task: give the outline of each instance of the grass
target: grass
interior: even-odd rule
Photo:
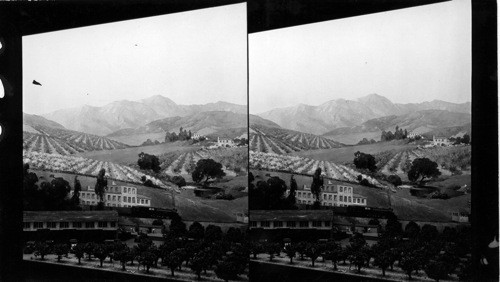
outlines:
[[[158,132],[156,133],[148,133],[132,135],[114,136],[106,136],[106,138],[120,142],[129,145],[133,146],[137,146],[141,144],[147,140],[147,139],[151,139],[154,143],[155,140],[162,142],[165,140],[165,132]]]
[[[106,161],[123,164],[127,165],[133,163],[137,163],[139,153],[143,152],[148,154],[157,155],[170,152],[183,152],[194,151],[200,148],[197,146],[189,146],[184,142],[174,142],[170,143],[164,143],[156,145],[148,146],[144,146],[134,147],[122,149],[112,150],[94,151],[86,152],[78,154],[78,156],[97,160],[102,161]]]
[[[358,151],[374,155],[374,154],[385,151],[389,151],[389,150],[397,152],[403,150],[415,148],[417,146],[406,144],[401,141],[390,141],[388,142],[381,142],[372,144],[362,145],[348,146],[340,148],[329,149],[313,150],[303,151],[290,153],[289,155],[295,155],[310,158],[317,160],[330,161],[337,163],[352,163],[354,159],[354,153]]]
[[[379,141],[381,137],[381,131],[376,131],[378,132],[370,132],[354,133],[339,135],[335,135],[323,136],[325,137],[332,140],[345,144],[356,144],[364,138],[365,138],[369,140],[374,139],[375,141]]]

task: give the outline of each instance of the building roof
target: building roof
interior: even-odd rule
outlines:
[[[362,198],[367,199],[367,197],[357,194],[353,194],[353,198]]]
[[[328,221],[332,220],[333,212],[332,210],[250,210],[249,213],[249,217],[251,221],[298,221],[302,220],[317,221]]]
[[[117,211],[111,210],[113,211],[23,211],[23,222],[50,222],[73,221],[80,221],[84,222],[91,221],[118,221],[118,215]]]
[[[151,200],[151,198],[147,196],[139,195],[137,195],[137,198],[142,199],[146,199]]]

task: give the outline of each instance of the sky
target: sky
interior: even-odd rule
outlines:
[[[471,101],[471,14],[470,1],[463,0],[447,2],[347,18],[268,31],[249,34],[249,110],[251,114],[260,113],[279,107],[293,106],[298,104],[319,105],[328,101],[340,98],[353,100],[374,93],[384,96],[395,103],[415,103],[437,99],[457,103]]]
[[[46,33],[23,37],[23,111],[30,114],[42,114],[60,109],[77,107],[85,105],[100,106],[119,100],[137,100],[161,94],[179,104],[203,104],[212,102],[223,101],[246,105],[247,101],[247,45],[246,4],[244,3],[159,16]],[[43,86],[32,85],[33,79]]]

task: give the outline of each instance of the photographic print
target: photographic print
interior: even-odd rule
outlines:
[[[258,262],[260,269],[292,276],[297,267],[305,268],[303,277],[320,280],[351,277],[355,279],[379,279],[428,281],[437,280],[458,281],[470,278],[472,241],[470,222],[471,206],[471,120],[471,4],[467,0],[441,3],[258,32],[249,35],[250,184],[249,188],[250,230],[252,241],[252,262]]]
[[[120,277],[143,280],[149,277],[212,281],[234,279],[248,281],[247,255],[242,247],[248,221],[247,46],[246,3],[237,4],[31,35],[23,37],[23,162],[24,166],[23,205],[23,226],[24,260],[51,263],[56,272],[34,266],[33,280],[69,277],[71,271],[87,270],[88,274],[80,279]],[[70,265],[69,270],[56,265]],[[124,274],[146,275],[129,277]]]

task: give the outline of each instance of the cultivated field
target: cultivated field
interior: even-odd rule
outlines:
[[[132,168],[127,166],[106,161],[99,161],[80,157],[59,155],[60,154],[50,154],[34,152],[23,151],[23,163],[29,164],[31,169],[47,170],[57,172],[63,172],[93,176],[97,176],[100,169],[105,168],[108,178],[118,180],[142,184],[141,177],[145,175],[149,179],[156,185],[165,188],[171,188],[170,184],[167,184],[158,179]]]
[[[108,161],[123,164],[136,164],[138,160],[138,155],[142,152],[153,155],[158,155],[165,154],[171,152],[187,152],[197,150],[200,148],[196,146],[187,146],[186,142],[182,141],[178,141],[176,142],[167,143],[163,143],[156,145],[146,146],[132,147],[121,149],[114,150],[110,151],[97,151],[80,153],[79,156],[92,159],[103,161]]]
[[[280,155],[272,153],[263,153],[250,151],[250,168],[295,173],[310,175],[312,176],[317,168],[321,168],[322,172],[326,177],[342,181],[358,183],[357,178],[360,174],[371,183],[370,184],[381,187],[383,186],[379,181],[372,177],[364,174],[350,167],[329,161],[323,161],[295,156]]]
[[[82,133],[75,131],[42,126],[37,126],[35,129],[41,134],[37,134],[28,132],[23,132],[23,146],[26,150],[47,153],[53,153],[65,155],[86,151],[105,150],[112,150],[116,149],[127,148],[128,146],[122,143],[111,140],[107,138],[95,135]]]
[[[383,142],[372,144],[363,145],[347,146],[339,148],[325,149],[315,150],[311,150],[296,152],[291,153],[290,155],[305,157],[325,161],[330,161],[344,164],[349,163],[353,163],[354,157],[354,153],[358,151],[365,153],[374,155],[375,154],[386,151],[391,151],[398,152],[402,150],[416,148],[416,146],[406,144],[406,142],[396,141],[390,141],[388,142]]]
[[[250,150],[261,152],[283,154],[290,153],[295,151],[319,149],[328,149],[341,147],[342,144],[320,136],[300,132],[286,129],[265,127],[266,126],[253,125],[251,127],[250,142]]]

